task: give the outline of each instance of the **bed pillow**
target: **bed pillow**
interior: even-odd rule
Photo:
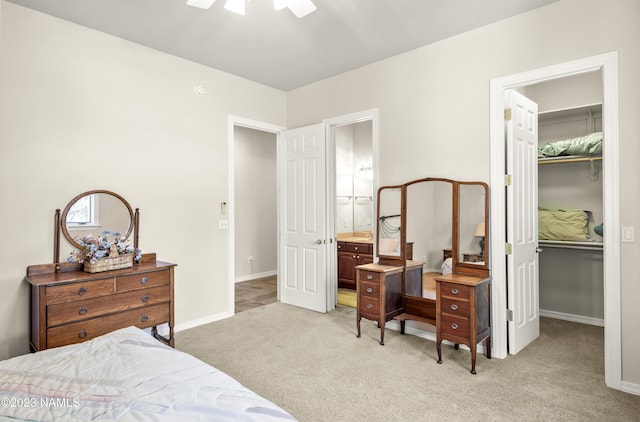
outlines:
[[[538,225],[539,239],[544,240],[573,241],[580,241],[589,240],[588,231],[589,211],[574,209],[560,210],[551,210],[539,208],[538,213]]]

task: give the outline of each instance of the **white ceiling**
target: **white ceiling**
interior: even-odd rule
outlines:
[[[186,6],[186,0],[7,0],[14,3],[101,31],[272,87],[287,91],[500,20],[552,3],[559,0],[313,0],[318,10],[299,20],[289,10],[274,11],[272,0],[250,0],[246,8],[246,16],[237,15],[224,9],[225,0],[218,0],[207,10]]]

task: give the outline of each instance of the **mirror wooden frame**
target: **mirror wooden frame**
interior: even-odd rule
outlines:
[[[105,194],[113,196],[120,201],[125,207],[129,215],[130,223],[128,228],[122,237],[127,240],[133,233],[133,244],[134,250],[138,250],[138,245],[139,235],[138,231],[139,225],[139,210],[137,207],[134,211],[130,204],[120,195],[114,192],[107,190],[91,190],[80,194],[75,197],[67,204],[62,213],[57,208],[54,219],[54,264],[60,264],[60,232],[62,232],[67,241],[74,247],[78,249],[83,248],[73,237],[69,232],[66,222],[68,214],[76,202],[80,199],[87,196],[97,194]],[[60,270],[58,265],[57,270]]]
[[[399,185],[382,186],[377,191],[377,213],[376,254],[381,265],[405,266],[407,261],[406,249],[407,245],[407,235],[406,231],[407,219],[407,188],[412,185],[427,182],[441,182],[450,183],[452,187],[452,267],[454,273],[458,273],[478,275],[489,275],[489,264],[490,260],[489,253],[489,188],[486,183],[475,181],[460,181],[443,178],[424,178],[415,180]],[[460,258],[460,232],[459,228],[460,222],[460,188],[464,186],[480,186],[484,191],[484,235],[485,243],[483,264],[462,262]],[[381,221],[382,193],[390,189],[400,190],[400,236],[400,251],[399,256],[380,254],[380,225]]]

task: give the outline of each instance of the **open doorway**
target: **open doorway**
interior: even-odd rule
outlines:
[[[333,130],[335,147],[336,193],[335,199],[336,223],[338,290],[338,304],[352,307],[356,307],[356,287],[355,270],[356,266],[373,262],[373,227],[375,211],[373,207],[373,159],[372,120],[364,121],[337,126]]]
[[[546,81],[557,80],[582,73],[600,71],[602,83],[602,131],[606,140],[602,143],[605,150],[602,158],[603,208],[603,221],[607,231],[603,239],[604,295],[604,350],[605,382],[610,387],[620,389],[621,377],[620,302],[619,233],[619,183],[617,175],[618,162],[617,59],[616,52],[601,55],[496,79],[491,81],[491,198],[492,204],[491,231],[493,239],[506,239],[506,222],[512,221],[505,208],[506,187],[504,128],[505,92],[509,90],[520,89]],[[494,322],[494,350],[497,357],[507,357],[507,346],[511,341],[507,334],[509,324],[516,325],[509,315],[520,311],[518,303],[510,304],[514,309],[507,307],[507,292],[510,281],[506,265],[507,243],[495,242],[492,246],[492,278],[503,282],[492,285],[492,303]],[[501,321],[502,309],[506,310],[507,324]]]
[[[335,240],[334,248],[330,252],[329,267],[335,275],[333,284],[329,289],[332,303],[355,307],[355,266],[373,262],[375,253],[374,242],[377,225],[375,221],[376,198],[375,193],[379,184],[377,171],[378,153],[378,109],[372,109],[329,119],[324,121],[328,129],[328,146],[330,166],[329,188],[331,197],[329,215],[329,224]]]
[[[276,134],[235,125],[234,132],[234,199],[235,275],[235,313],[272,303],[277,300],[277,178],[276,162],[277,154]]]
[[[277,267],[277,134],[281,128],[266,124],[235,117],[229,117],[230,145],[230,195],[228,209],[230,225],[229,242],[232,253],[231,262],[230,308],[236,313],[275,302],[278,298]]]

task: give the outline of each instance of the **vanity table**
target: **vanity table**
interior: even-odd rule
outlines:
[[[377,213],[378,224],[376,250],[379,263],[357,266],[357,336],[360,337],[360,318],[377,321],[381,334],[380,344],[384,344],[384,324],[391,319],[399,321],[402,335],[407,322],[435,325],[438,363],[442,363],[442,343],[449,340],[458,351],[460,343],[468,346],[471,352],[471,373],[475,375],[477,343],[484,342],[487,358],[491,358],[491,328],[489,250],[478,243],[477,227],[483,222],[485,243],[490,246],[488,229],[489,203],[488,185],[482,182],[468,182],[437,178],[424,178],[393,186],[383,186],[378,190]],[[394,253],[386,253],[380,250],[380,244],[398,243]],[[412,255],[423,257],[422,261],[414,261],[407,256],[406,245],[412,243]]]
[[[54,263],[28,266],[26,279],[30,286],[30,350],[37,351],[82,342],[121,328],[135,325],[139,328],[151,328],[153,336],[174,347],[174,264],[157,260],[153,253],[143,255],[128,268],[97,272],[86,272],[82,263],[59,261],[59,231],[61,230],[71,245],[79,249],[83,248],[71,233],[83,231],[83,235],[87,236],[86,229],[69,224],[68,217],[76,202],[90,196],[94,207],[103,206],[101,219],[124,227],[122,239],[127,239],[133,232],[134,248],[138,248],[138,235],[139,209],[134,214],[128,203],[119,195],[106,191],[90,191],[73,199],[60,217],[60,210],[56,210],[56,233],[54,237]],[[109,219],[105,214],[107,209],[111,210],[114,198],[121,201],[123,219]],[[159,335],[157,327],[163,324],[168,325],[168,337]]]

